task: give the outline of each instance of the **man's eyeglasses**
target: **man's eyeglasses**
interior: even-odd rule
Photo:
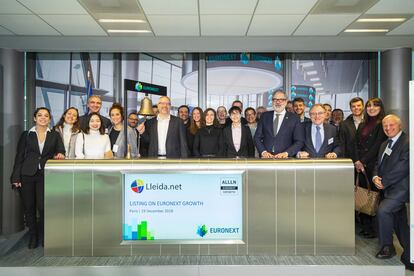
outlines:
[[[312,112],[311,111],[310,116],[320,116],[325,115],[325,112]]]
[[[287,100],[286,98],[272,98],[272,101],[275,102],[283,102]]]

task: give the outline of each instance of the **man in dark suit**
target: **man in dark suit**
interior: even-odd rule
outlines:
[[[157,116],[145,122],[145,125],[141,124],[138,128],[139,133],[141,134],[144,141],[148,146],[148,157],[185,158],[189,156],[186,138],[186,132],[183,121],[179,118],[170,114],[171,106],[171,102],[168,96],[163,96],[159,98],[158,107],[159,112]]]
[[[88,109],[88,113],[81,116],[79,118],[80,127],[82,131],[85,131],[89,123],[89,114],[94,112],[99,113],[102,106],[102,102],[101,98],[97,95],[93,95],[88,98],[88,103],[87,105]],[[101,115],[103,125],[104,125],[106,131],[105,132],[109,129],[111,125],[111,121],[107,118]]]
[[[259,153],[262,158],[286,158],[295,156],[304,144],[304,132],[298,116],[291,112],[286,111],[287,97],[284,91],[278,90],[273,93],[272,98],[273,107],[274,111],[270,111],[263,113],[261,119],[258,123],[254,139]]]
[[[189,113],[189,107],[186,105],[181,105],[178,109],[178,117],[183,120],[185,127],[185,128],[189,128],[191,123]]]
[[[305,109],[306,107],[303,98],[298,97],[293,100],[293,109],[295,113],[299,116],[301,122],[310,122],[311,120],[309,118],[305,117]]]
[[[340,130],[339,132],[342,150],[343,157],[348,158],[352,158],[355,146],[355,137],[356,131],[363,117],[363,113],[364,105],[363,99],[359,97],[356,97],[351,99],[349,104],[352,114],[345,119],[340,125]]]
[[[401,121],[399,117],[395,115],[387,115],[382,122],[384,131],[388,138],[381,146],[378,154],[377,165],[374,170],[373,182],[378,189],[382,191],[383,197],[378,209],[377,214],[379,233],[379,241],[381,248],[376,257],[382,259],[387,259],[395,256],[395,250],[393,244],[393,232],[394,230],[404,251],[401,257],[401,261],[405,264],[407,268],[412,269],[413,265],[410,262],[410,233],[407,221],[406,203],[409,199],[409,138],[401,129]]]
[[[340,151],[339,140],[337,134],[336,128],[329,124],[324,122],[325,120],[326,112],[322,104],[316,104],[310,109],[311,122],[304,123],[305,133],[305,143],[302,151],[298,152],[297,157],[300,158],[336,158],[340,155]]]

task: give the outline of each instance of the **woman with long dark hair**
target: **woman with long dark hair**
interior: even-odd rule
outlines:
[[[105,128],[101,117],[98,113],[94,112],[89,115],[89,121],[84,133],[83,132],[79,133],[76,142],[75,151],[75,155],[77,159],[97,159],[112,158],[113,154],[111,150],[111,146],[109,136],[105,132]]]
[[[368,187],[365,178],[360,174],[365,173],[369,182],[373,178],[372,173],[376,162],[380,146],[387,138],[383,130],[382,124],[382,120],[385,116],[384,106],[380,98],[371,98],[366,102],[363,120],[356,132],[354,153],[352,157],[357,173],[359,173],[359,181],[362,187]],[[376,228],[374,224],[374,220],[372,216],[366,215],[361,213],[359,216],[360,218],[361,228],[360,235],[366,238],[376,238]],[[371,184],[371,189],[376,190],[375,185]]]
[[[110,109],[109,114],[112,125],[109,130],[109,136],[111,144],[111,148],[113,153],[115,157],[120,158],[125,158],[129,153],[130,157],[135,158],[138,156],[137,143],[137,135],[134,129],[128,126],[127,127],[127,144],[125,143],[124,122],[124,110],[122,106],[118,103],[114,103]]]
[[[77,134],[80,132],[79,116],[78,109],[74,107],[70,107],[65,110],[58,123],[55,125],[54,130],[59,133],[62,139],[63,143],[65,147],[66,154],[66,158],[71,159],[75,159],[75,147]]]
[[[37,247],[39,242],[43,245],[44,231],[44,166],[48,159],[63,159],[65,156],[65,149],[61,137],[56,131],[49,129],[49,124],[51,120],[51,115],[49,110],[45,107],[38,107],[34,113],[34,120],[35,124],[29,131],[24,131],[20,137],[18,144],[13,171],[11,177],[11,182],[14,188],[19,189],[23,205],[26,224],[29,229],[29,233],[30,237],[28,246],[30,250]],[[39,220],[38,222],[36,214],[39,213]]]
[[[211,108],[207,108],[204,112],[205,126],[201,128],[196,132],[193,145],[193,156],[198,157],[208,158],[221,157],[222,155],[222,129],[217,119],[215,110]]]
[[[199,107],[194,107],[192,110],[191,114],[190,125],[187,129],[187,143],[189,151],[191,154],[193,151],[193,146],[194,138],[196,134],[199,129],[205,126],[205,122],[203,114],[203,110]]]

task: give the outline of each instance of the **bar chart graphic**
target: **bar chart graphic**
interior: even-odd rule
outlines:
[[[141,221],[141,222],[135,225],[133,225],[123,224],[123,239],[126,240],[154,240],[154,237],[148,229],[148,225],[147,221]]]

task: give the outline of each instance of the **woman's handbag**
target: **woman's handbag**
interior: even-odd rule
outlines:
[[[355,192],[354,190],[355,198],[355,210],[361,213],[363,213],[371,216],[375,215],[379,204],[380,192],[371,190],[371,182],[368,178],[365,171],[357,174],[355,185]],[[359,185],[359,176],[364,175],[367,184],[367,188],[364,188]]]

